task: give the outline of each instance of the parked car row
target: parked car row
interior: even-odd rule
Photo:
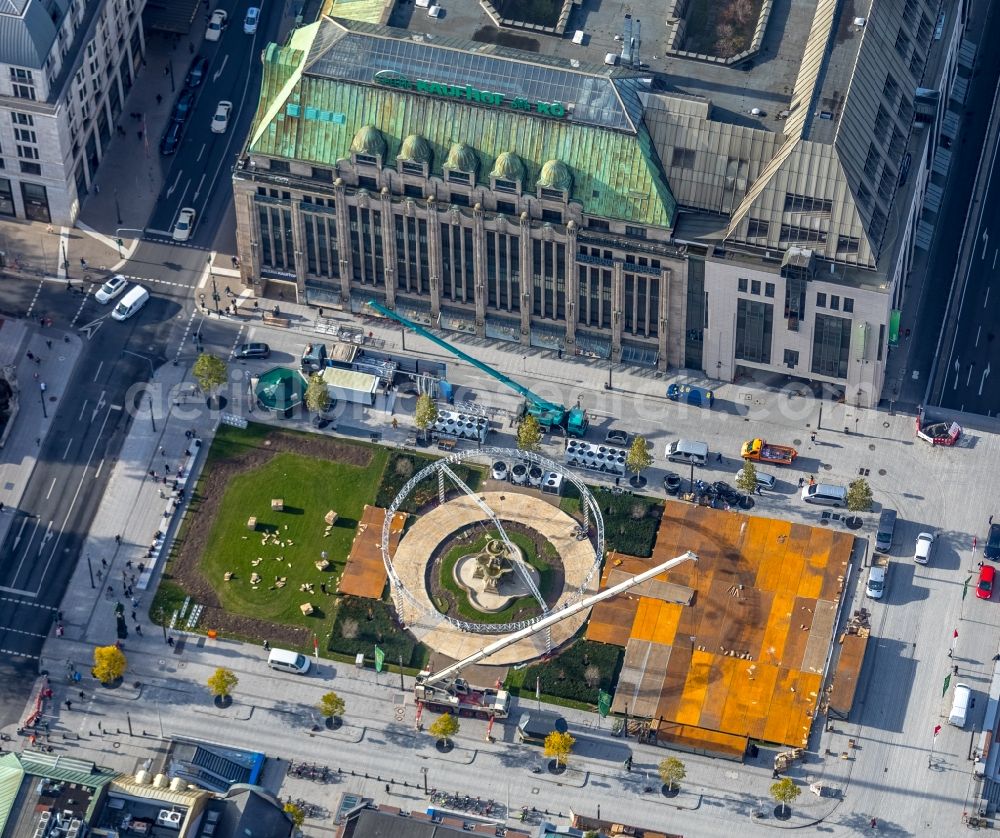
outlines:
[[[174,106],[167,128],[161,140],[160,151],[162,155],[173,155],[179,147],[187,120],[194,108],[197,87],[201,85],[207,73],[208,59],[202,56],[196,56],[186,77],[184,87]]]

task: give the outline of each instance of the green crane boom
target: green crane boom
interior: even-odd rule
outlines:
[[[572,435],[581,437],[585,434],[589,424],[585,411],[578,408],[568,409],[561,405],[547,401],[508,376],[462,351],[418,324],[373,300],[366,304],[371,308],[425,338],[504,384],[525,398],[528,405],[528,412],[535,417],[543,428],[563,427]]]

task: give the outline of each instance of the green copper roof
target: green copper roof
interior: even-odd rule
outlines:
[[[332,17],[357,21],[365,23],[377,24],[381,23],[387,7],[386,0],[329,0],[323,13]]]
[[[454,143],[450,150],[445,165],[448,168],[459,172],[476,173],[479,164],[479,160],[474,149],[469,145],[465,143]]]
[[[514,148],[524,167],[522,187],[530,193],[536,189],[546,161],[559,161],[552,183],[565,183],[569,174],[570,199],[580,203],[587,214],[671,228],[677,208],[641,119],[633,120],[629,108],[614,111],[609,99],[600,111],[593,106],[594,121],[579,121],[579,105],[562,118],[541,116],[512,107],[483,105],[458,96],[442,96],[380,84],[346,81],[332,70],[342,67],[328,59],[331,49],[345,50],[345,40],[357,46],[359,54],[365,54],[364,40],[378,41],[382,45],[397,43],[390,38],[344,30],[338,22],[325,19],[299,30],[286,48],[269,47],[265,52],[261,96],[249,146],[250,153],[329,166],[349,158],[363,129],[377,129],[386,146],[382,163],[394,167],[405,138],[416,133],[425,139],[432,154],[431,173],[441,177],[443,163],[456,143],[466,143],[478,159],[478,172],[494,172],[506,168],[502,154]],[[595,96],[599,87],[614,97],[616,89],[610,80],[566,71],[558,78],[566,91],[570,82]],[[452,64],[468,53],[439,49],[438,61]],[[631,130],[600,127],[598,114],[613,115],[613,122]],[[520,70],[530,75],[532,56],[524,54]],[[470,75],[467,84],[490,91],[488,84]],[[516,64],[505,55],[503,66]],[[515,94],[502,92],[507,103]],[[404,63],[396,73],[409,70]]]
[[[572,189],[572,176],[566,165],[561,160],[549,160],[542,167],[538,180],[539,185],[545,188],[564,191]]]

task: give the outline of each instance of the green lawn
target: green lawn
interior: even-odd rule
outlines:
[[[386,449],[371,447],[371,461],[366,469],[280,451],[262,467],[235,476],[229,483],[203,553],[202,570],[227,610],[277,622],[305,624],[316,629],[330,614],[335,598],[323,596],[318,586],[324,582],[332,593],[347,556],[365,503],[372,500],[386,462]],[[340,516],[330,535],[324,538],[326,511],[335,510]],[[318,571],[314,565],[324,550],[332,566],[327,572]],[[310,618],[302,615],[298,606],[308,601],[318,609]],[[271,511],[271,498],[283,498],[284,512]],[[315,584],[314,594],[300,592],[300,585],[306,581]],[[214,443],[223,447],[212,455],[222,456],[230,442],[222,438]],[[277,536],[278,543],[261,544],[264,532]],[[249,516],[257,517],[257,531],[246,529]],[[285,587],[274,589],[275,577],[286,577]],[[263,578],[259,585],[251,586],[251,576],[255,572]],[[234,580],[224,582],[224,573],[233,572]],[[262,559],[255,567],[251,562]]]

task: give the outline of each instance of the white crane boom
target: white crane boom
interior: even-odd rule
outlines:
[[[559,610],[553,611],[532,625],[508,635],[465,658],[437,672],[417,680],[425,686],[431,686],[456,674],[463,668],[476,663],[503,649],[578,613],[673,568],[686,561],[697,561],[698,557],[690,550],[682,555],[665,562]]]

